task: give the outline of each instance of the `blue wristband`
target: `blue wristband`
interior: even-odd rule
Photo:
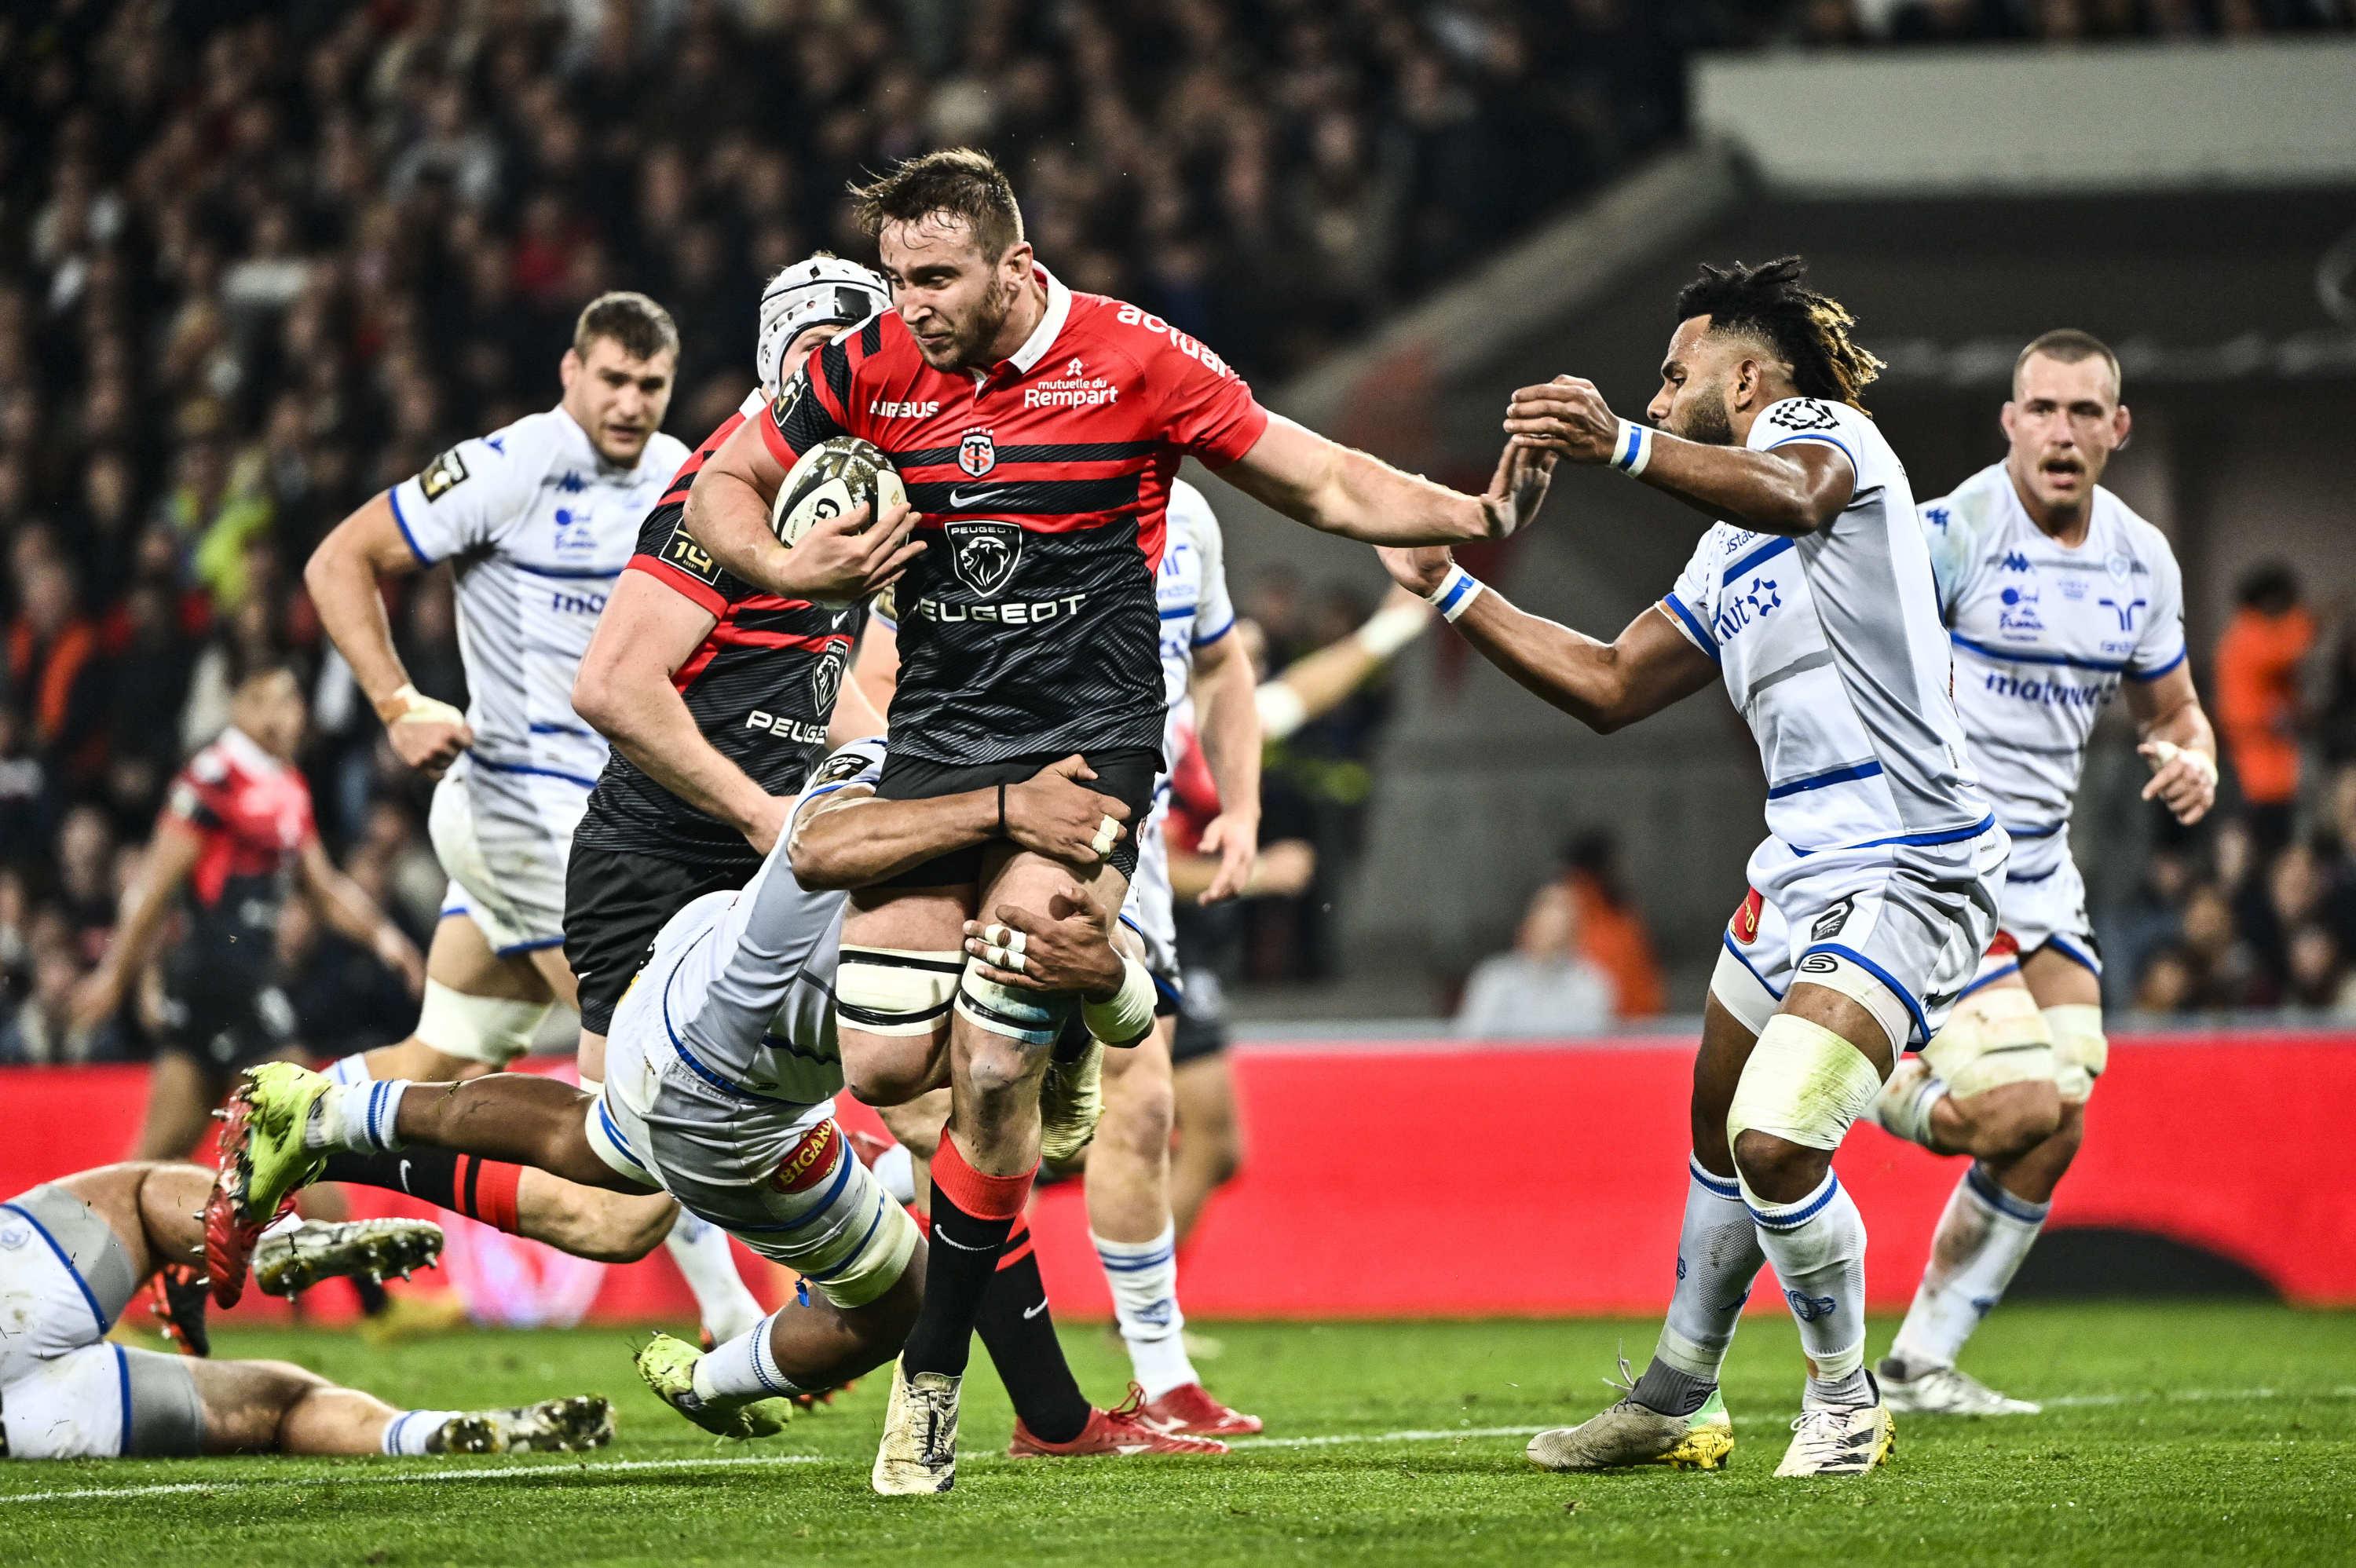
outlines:
[[[1484,584],[1460,567],[1451,565],[1448,575],[1439,586],[1426,596],[1448,622],[1454,622],[1465,612],[1483,590]]]
[[[1611,465],[1633,477],[1639,476],[1648,464],[1654,434],[1650,428],[1622,419]]]

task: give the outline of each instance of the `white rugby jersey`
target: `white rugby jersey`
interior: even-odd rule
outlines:
[[[1216,643],[1232,632],[1236,619],[1224,569],[1223,536],[1215,515],[1202,492],[1183,480],[1173,480],[1168,504],[1164,551],[1157,582],[1162,661],[1165,685],[1164,772],[1176,761],[1179,731],[1191,712],[1189,691],[1196,650]]]
[[[1852,497],[1827,527],[1799,539],[1759,532],[1721,521],[1708,528],[1662,607],[1687,637],[1719,664],[1729,696],[1757,738],[1768,783],[1767,831],[1802,852],[1885,844],[1938,844],[1976,837],[1992,820],[1971,766],[1950,688],[1952,665],[1930,563],[1903,465],[1862,411],[1819,399],[1792,398],[1771,405],[1753,421],[1747,445],[1762,450],[1805,441],[1836,446],[1847,455],[1855,474]]]
[[[784,835],[744,890],[703,895],[672,916],[657,938],[654,959],[637,983],[658,987],[663,1028],[691,1070],[725,1091],[768,1102],[808,1107],[825,1104],[843,1088],[832,995],[847,893],[803,889],[789,864],[790,833]],[[853,784],[872,785],[880,778],[886,749],[881,739],[859,741],[836,752],[817,769],[796,806]]]
[[[396,519],[421,564],[454,560],[459,639],[471,698],[466,717],[477,741],[459,768],[552,776],[593,787],[607,759],[607,742],[573,712],[571,693],[579,666],[614,582],[635,549],[640,522],[690,453],[681,442],[659,432],[651,438],[634,468],[618,470],[600,457],[585,432],[561,407],[526,417],[484,438],[462,442],[389,492]]]
[[[2040,845],[2062,846],[2092,727],[2124,679],[2152,680],[2176,668],[2186,657],[2180,569],[2165,537],[2107,490],[2096,486],[2086,539],[2073,549],[2050,538],[2029,518],[2002,463],[1973,475],[1951,495],[1923,506],[1921,517],[1956,661],[1955,696],[1972,754],[2001,822],[2015,840],[2015,870],[2051,862]]]

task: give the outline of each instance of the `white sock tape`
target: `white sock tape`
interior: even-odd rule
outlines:
[[[1466,611],[1483,591],[1485,585],[1461,568],[1451,565],[1448,575],[1439,586],[1425,596],[1449,622],[1453,623]]]

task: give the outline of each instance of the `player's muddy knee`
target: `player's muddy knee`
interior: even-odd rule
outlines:
[[[2062,1122],[2062,1108],[2059,1092],[2052,1083],[2024,1082],[2001,1085],[1967,1097],[1949,1096],[1949,1105],[1959,1125],[1954,1136],[1941,1140],[1984,1160],[2007,1161],[2020,1157],[2055,1136]]]
[[[1830,1164],[1831,1151],[1794,1143],[1774,1135],[1746,1128],[1733,1139],[1732,1157],[1744,1187],[1759,1198],[1772,1203],[1790,1203],[1806,1195],[1822,1183]]]

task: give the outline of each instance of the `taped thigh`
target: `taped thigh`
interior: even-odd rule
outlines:
[[[1827,1028],[1790,1014],[1779,1013],[1766,1022],[1743,1069],[1730,1103],[1727,1125],[1730,1145],[1744,1131],[1759,1131],[1797,1145],[1826,1150],[1837,1149],[1850,1125],[1869,1107],[1880,1089],[1880,1075],[1858,1047]]]
[[[2054,1040],[2047,1021],[2025,987],[2017,984],[1990,986],[1970,992],[1955,1004],[1940,1033],[1924,1049],[1922,1054],[1955,1099],[1964,1100],[2012,1083],[2055,1081],[2057,1068]]]
[[[2094,1083],[2106,1068],[2108,1046],[2103,1025],[2101,1007],[2094,1004],[2065,1004],[2044,1008],[2043,1016],[2051,1036],[2056,1083],[2064,1104],[2083,1104],[2089,1099]]]
[[[900,1279],[913,1255],[918,1233],[907,1212],[851,1151],[837,1122],[826,1117],[806,1130],[787,1147],[767,1182],[745,1194],[757,1193],[762,1219],[699,1211],[767,1257],[788,1265],[835,1305],[847,1309],[863,1306],[884,1294]]]
[[[528,1051],[534,1036],[554,1004],[551,1000],[534,1001],[479,997],[461,992],[428,977],[415,1038],[439,1052],[500,1069]]]
[[[1853,953],[1838,948],[1816,947],[1803,955],[1793,977],[1795,984],[1803,981],[1824,987],[1845,996],[1864,1008],[1882,1029],[1894,1059],[1917,1039],[1920,1014],[1912,1001],[1876,970],[1860,962]]]
[[[902,950],[847,944],[841,948],[835,983],[836,1012],[839,1028],[874,1035],[905,1036],[934,1034],[942,1028],[950,1010],[967,959],[959,950]]]

